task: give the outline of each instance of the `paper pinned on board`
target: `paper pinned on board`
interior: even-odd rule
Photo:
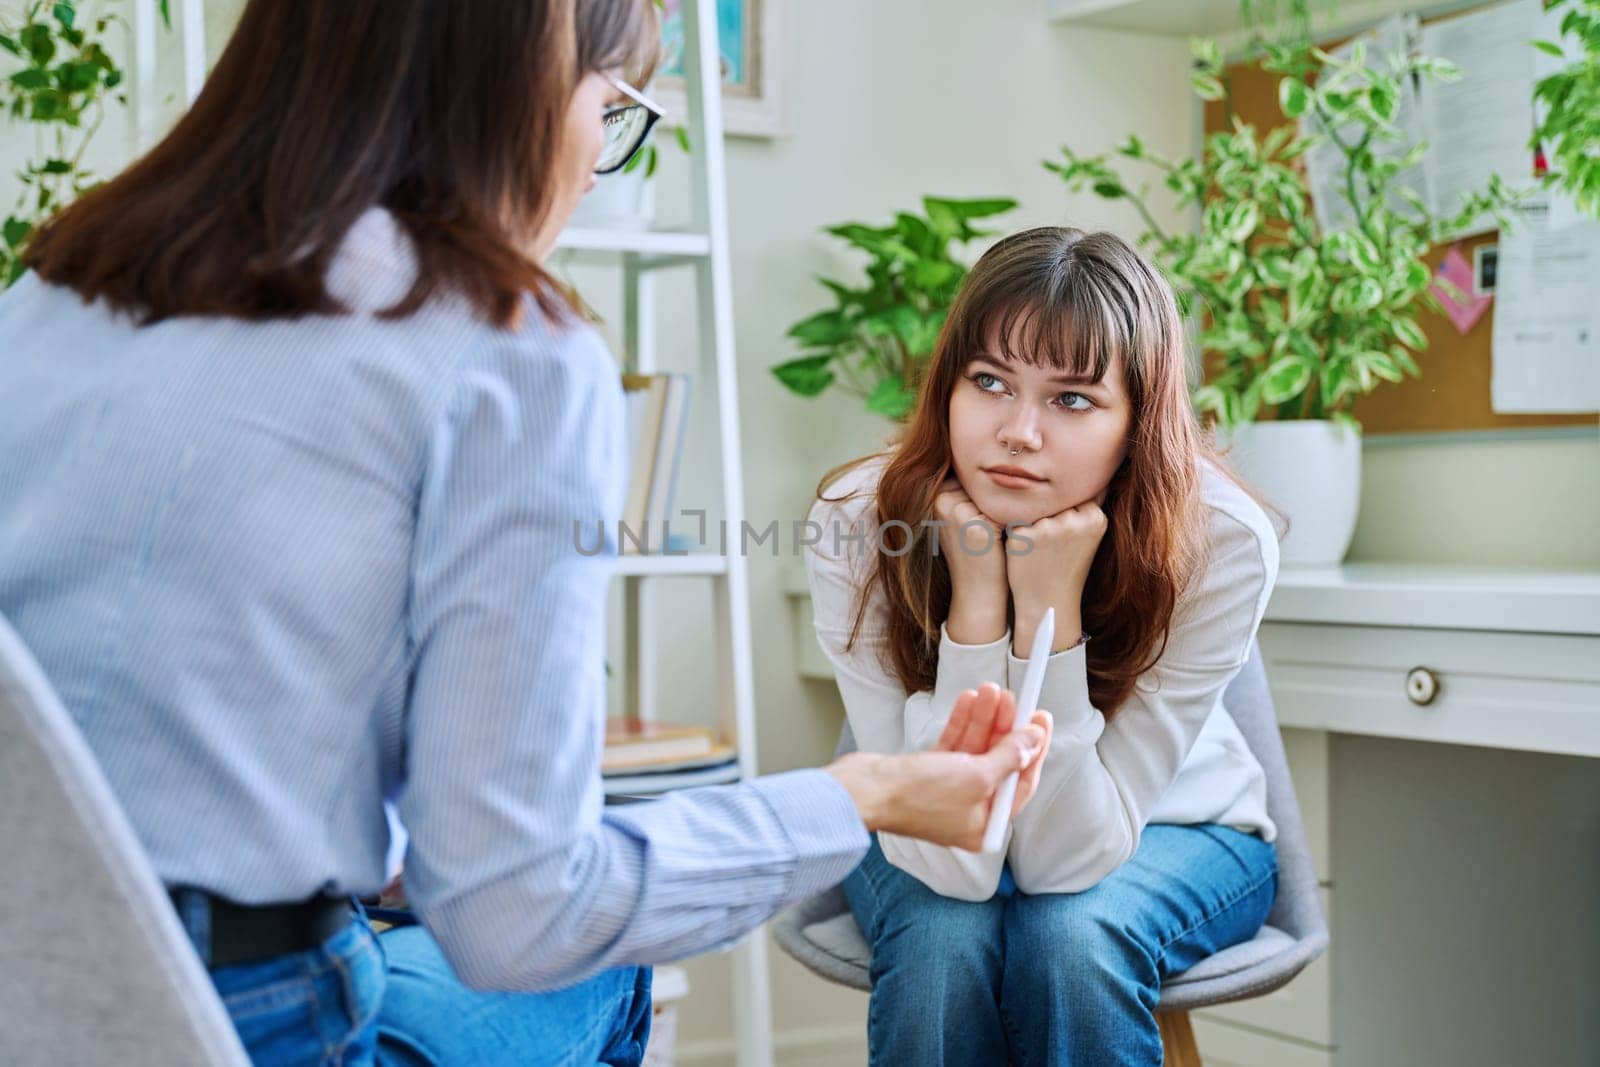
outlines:
[[[1452,245],[1435,273],[1435,280],[1429,287],[1457,331],[1463,334],[1469,333],[1492,301],[1492,295],[1475,293],[1473,267],[1458,246]],[[1449,285],[1439,284],[1441,280]]]
[[[1435,216],[1447,216],[1459,210],[1464,196],[1486,190],[1490,175],[1497,174],[1512,188],[1531,188],[1535,182],[1533,150],[1528,146],[1534,127],[1533,89],[1537,78],[1548,72],[1551,61],[1530,44],[1549,28],[1539,0],[1513,1],[1422,25],[1414,15],[1395,15],[1333,52],[1348,60],[1356,40],[1366,41],[1366,66],[1387,74],[1392,54],[1417,52],[1456,63],[1462,76],[1454,83],[1426,77],[1404,79],[1395,121],[1402,137],[1372,145],[1379,158],[1397,158],[1422,141],[1429,146],[1421,162],[1396,176],[1396,186],[1410,189]],[[1342,151],[1329,137],[1305,155],[1306,170],[1317,221],[1322,231],[1349,226],[1353,220]],[[1496,227],[1493,218],[1486,216],[1452,237]],[[1313,115],[1300,122],[1304,134],[1326,133]],[[1349,143],[1360,127],[1333,131]],[[1412,213],[1398,195],[1391,205],[1402,214]]]
[[[1529,145],[1534,126],[1533,93],[1540,53],[1531,44],[1541,28],[1542,8],[1540,0],[1516,0],[1427,24],[1420,31],[1421,53],[1455,63],[1463,76],[1453,83],[1428,78],[1421,89],[1429,150],[1425,158],[1434,212],[1446,216],[1459,210],[1465,197],[1486,190],[1491,174],[1497,174],[1514,188],[1530,188],[1534,182],[1534,151]],[[1492,218],[1479,220],[1469,232],[1496,227]]]
[[[1313,111],[1302,118],[1299,129],[1303,136],[1323,135],[1304,157],[1314,215],[1322,232],[1351,226],[1355,222],[1345,170],[1345,154],[1337,142],[1352,144],[1359,139],[1361,126],[1353,122],[1330,133]],[[1330,52],[1348,62],[1358,41],[1365,43],[1367,68],[1388,74],[1391,68],[1391,57],[1412,52],[1419,24],[1416,15],[1394,15]],[[1405,78],[1394,122],[1402,136],[1396,140],[1376,140],[1368,147],[1378,159],[1396,159],[1406,154],[1425,134],[1415,82]],[[1395,189],[1408,188],[1426,204],[1432,203],[1426,168],[1419,163],[1396,175]],[[1394,191],[1389,207],[1407,216],[1412,213],[1404,198]],[[1358,184],[1354,191],[1359,205],[1364,203],[1364,189]]]
[[[1600,411],[1600,222],[1588,219],[1562,226],[1552,221],[1551,194],[1543,193],[1527,201],[1518,212],[1517,225],[1500,235],[1492,345],[1491,406],[1496,413],[1582,413]],[[1564,212],[1555,214],[1556,219],[1570,217]]]

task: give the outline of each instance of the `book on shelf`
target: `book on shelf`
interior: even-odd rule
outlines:
[[[604,788],[607,798],[648,797],[679,789],[731,783],[739,780],[740,774],[736,758],[731,758],[712,766],[667,772],[614,775],[604,777]]]
[[[732,758],[732,747],[719,744],[711,728],[650,721],[621,717],[612,717],[607,719],[602,766],[603,773],[672,770],[702,766]]]
[[[621,555],[661,552],[665,548],[663,530],[671,516],[686,431],[692,378],[684,373],[622,374],[626,408],[627,450],[630,460],[628,488],[622,521],[628,535],[619,534]]]

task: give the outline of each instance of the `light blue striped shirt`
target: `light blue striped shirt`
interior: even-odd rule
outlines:
[[[623,401],[616,364],[590,326],[546,327],[531,303],[520,333],[486,325],[461,300],[440,298],[400,322],[370,316],[405,291],[415,264],[408,241],[387,212],[372,208],[351,229],[329,274],[329,286],[356,314],[258,322],[189,315],[147,327],[29,274],[0,298],[0,612],[30,646],[88,740],[162,877],[252,904],[302,898],[320,889],[367,894],[384,884],[388,799],[407,829],[406,892],[463,980],[480,988],[551,989],[615,964],[660,962],[732,944],[784,905],[840,881],[864,853],[869,838],[845,790],[824,771],[798,771],[639,805],[605,808],[598,768],[603,735],[605,606],[625,488]],[[603,523],[603,551],[585,556],[573,534],[577,522],[591,551]]]

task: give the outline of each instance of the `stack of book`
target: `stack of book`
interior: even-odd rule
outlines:
[[[627,447],[630,458],[629,486],[622,520],[623,530],[618,533],[621,555],[660,553],[666,549],[666,530],[671,514],[688,417],[691,377],[683,373],[636,374],[624,373],[622,379],[626,404]]]
[[[602,767],[608,793],[650,794],[688,786],[725,782],[736,776],[736,752],[732,746],[719,742],[712,729],[616,717],[608,719]]]

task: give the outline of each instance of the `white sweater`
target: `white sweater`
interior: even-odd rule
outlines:
[[[1207,463],[1203,471],[1203,497],[1209,515],[1210,559],[1175,608],[1168,645],[1156,666],[1137,678],[1133,692],[1109,724],[1088,699],[1085,645],[1051,655],[1038,705],[1054,714],[1054,734],[1037,793],[1011,826],[1004,850],[993,854],[974,853],[886,833],[879,837],[887,859],[943,895],[981,901],[993,896],[1006,860],[1019,890],[1028,894],[1085,891],[1133,855],[1145,824],[1223,824],[1273,840],[1276,832],[1267,812],[1264,774],[1220,699],[1247,656],[1278,572],[1278,542],[1268,517],[1250,497]],[[808,517],[821,527],[821,541],[805,552],[818,641],[833,665],[849,722],[861,751],[893,753],[925,750],[938,739],[960,692],[992,680],[1014,690],[1021,687],[1027,660],[1010,647],[1011,633],[987,645],[957,645],[943,628],[934,690],[909,694],[881,661],[887,605],[875,589],[854,648],[846,654],[857,595],[877,547],[875,488],[888,457],[863,464],[824,490],[830,498],[865,490],[845,503],[815,502]],[[865,543],[845,540],[853,525],[866,533]]]

